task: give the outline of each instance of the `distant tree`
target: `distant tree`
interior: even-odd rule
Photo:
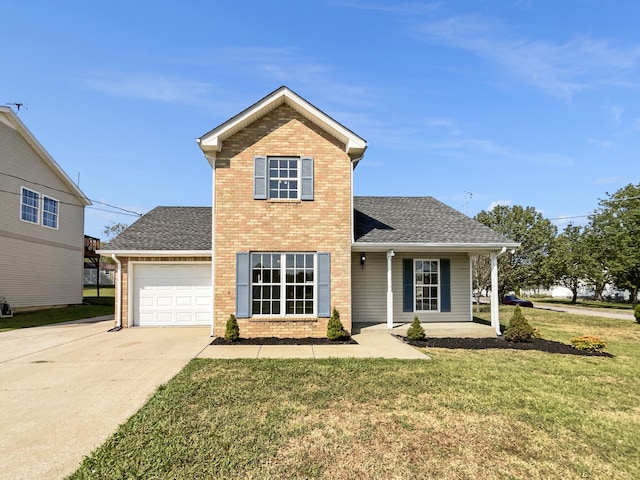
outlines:
[[[115,223],[115,222],[111,224],[104,227],[103,233],[105,237],[104,243],[108,242],[112,240],[117,236],[121,234],[129,226],[124,223]]]
[[[490,257],[487,255],[478,255],[471,258],[471,259],[473,294],[476,300],[476,308],[478,312],[480,309],[480,298],[483,291],[487,291],[491,289],[491,268]]]
[[[517,291],[521,288],[534,288],[540,286],[550,286],[553,279],[547,264],[550,247],[557,232],[557,228],[532,207],[510,206],[495,206],[492,211],[480,211],[475,219],[514,241],[521,243],[521,247],[515,250],[515,253],[508,252],[501,256],[498,261],[499,291],[500,297],[512,290]]]
[[[594,299],[598,300],[602,300],[603,295],[606,285],[613,282],[609,269],[609,260],[612,256],[612,252],[613,246],[609,244],[602,231],[591,224],[584,227],[582,236],[583,240],[584,253],[583,260],[585,268],[585,280],[594,290]]]
[[[630,300],[633,304],[637,304],[637,297],[640,286],[640,183],[636,185],[629,184],[612,194],[607,193],[608,198],[600,200],[598,209],[590,216],[590,226],[594,235],[600,242],[599,247],[603,249],[600,253],[607,260],[607,270],[617,287],[631,291]]]
[[[550,260],[548,263],[548,268],[556,281],[561,285],[570,289],[572,293],[572,303],[575,304],[577,300],[578,289],[583,284],[587,274],[587,267],[588,259],[586,254],[585,241],[581,227],[569,224],[562,233],[557,236],[551,245],[550,254]]]

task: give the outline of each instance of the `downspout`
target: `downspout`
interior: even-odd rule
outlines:
[[[211,247],[211,316],[210,337],[214,337],[215,307],[215,230],[215,221],[216,217],[215,213],[216,199],[216,155],[206,154],[205,152],[205,158],[208,160],[212,167],[212,208]]]
[[[121,312],[122,300],[122,266],[121,261],[117,258],[116,254],[110,255],[117,265],[117,279],[116,286],[117,290],[116,295],[115,316],[116,324],[114,331],[118,331],[122,329],[122,316]]]

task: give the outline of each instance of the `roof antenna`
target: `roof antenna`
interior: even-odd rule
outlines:
[[[23,107],[27,108],[27,106],[22,102],[7,102],[6,105],[16,107],[16,113],[19,113],[21,108]]]
[[[473,197],[473,194],[474,193],[465,191],[464,194],[464,202],[463,212],[466,216],[467,205],[468,201]]]

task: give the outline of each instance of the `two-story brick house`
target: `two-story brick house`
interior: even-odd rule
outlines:
[[[212,207],[158,207],[136,222],[100,252],[114,256],[120,269],[116,321],[119,326],[148,325],[210,325],[212,335],[222,336],[230,313],[237,316],[242,336],[323,337],[333,308],[339,310],[344,327],[350,331],[354,322],[409,323],[416,314],[424,321],[471,321],[470,254],[489,253],[495,258],[501,248],[513,248],[518,245],[430,197],[353,197],[353,172],[366,150],[368,142],[283,86],[197,140],[212,169]]]

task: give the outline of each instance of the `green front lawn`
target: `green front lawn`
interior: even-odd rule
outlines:
[[[88,458],[71,478],[210,479],[214,478],[431,479],[554,479],[640,479],[640,409],[638,405],[640,346],[640,325],[632,322],[525,309],[523,313],[549,339],[566,342],[573,336],[589,334],[602,336],[614,358],[551,354],[533,351],[427,349],[432,361],[352,359],[306,360],[193,360],[173,379],[159,388],[148,403]],[[502,307],[502,318],[508,320],[513,307]]]
[[[97,298],[85,297],[82,305],[73,306],[18,313],[14,313],[13,317],[0,319],[0,332],[23,328],[33,327],[58,323],[112,314],[114,313],[114,297],[105,297]]]

